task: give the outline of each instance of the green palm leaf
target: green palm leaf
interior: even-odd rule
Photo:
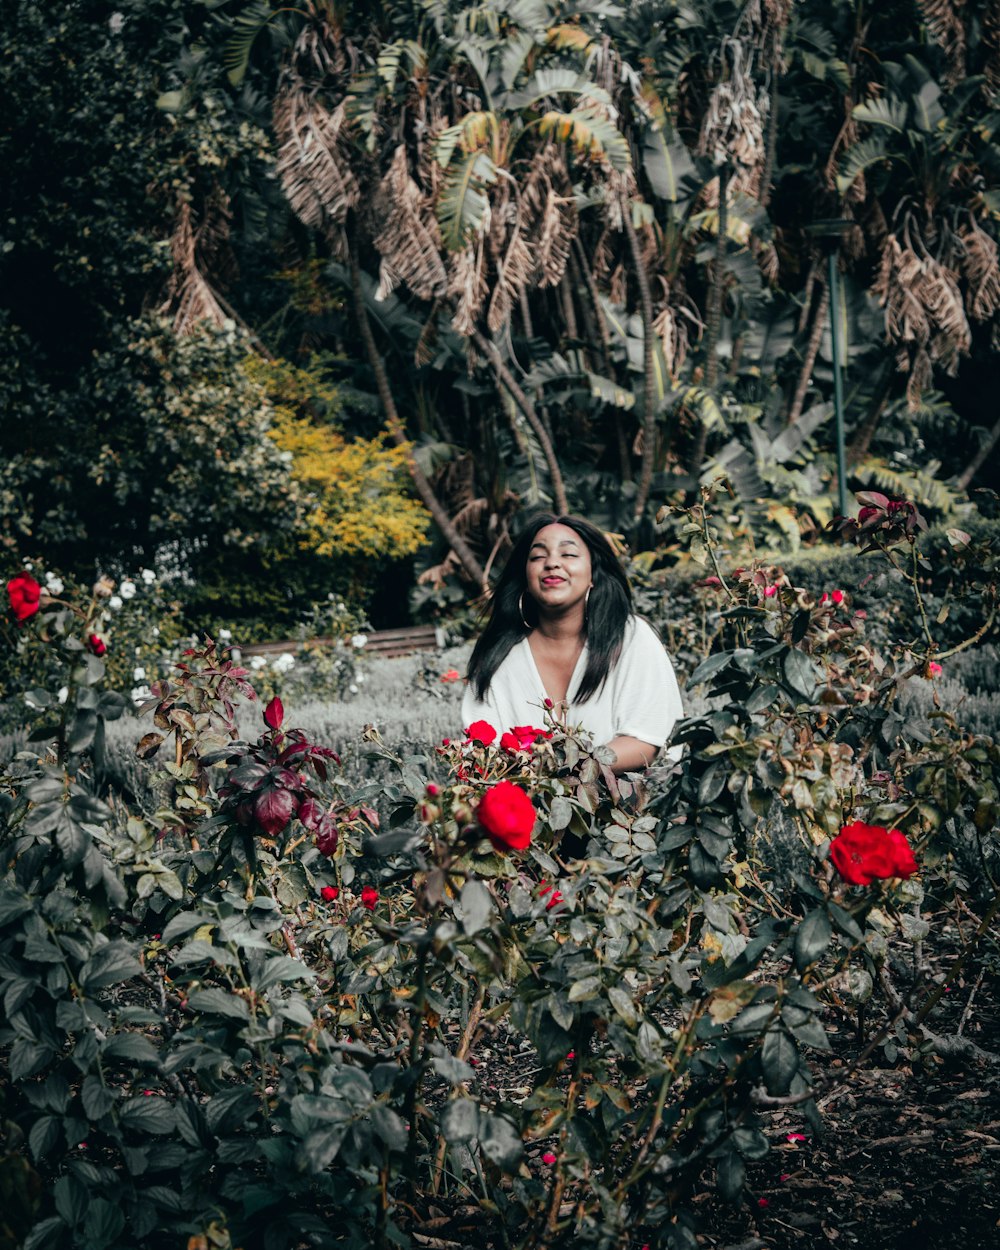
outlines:
[[[598,109],[586,107],[568,112],[551,110],[540,119],[539,128],[542,135],[550,135],[562,142],[567,143],[578,153],[593,160],[607,159],[615,170],[622,172],[631,166],[631,158],[627,141],[605,114]]]
[[[461,250],[471,235],[484,229],[490,202],[484,188],[496,182],[498,175],[496,166],[487,152],[479,150],[468,153],[458,163],[452,162],[436,207],[436,212],[445,246],[452,251]]]
[[[246,73],[253,44],[261,31],[276,14],[271,8],[268,0],[252,0],[245,10],[230,20],[234,31],[224,47],[223,60],[230,82],[235,86],[241,82]]]
[[[849,189],[860,174],[871,165],[885,158],[887,154],[886,139],[881,135],[872,135],[851,146],[845,153],[836,181],[838,191],[843,195]]]

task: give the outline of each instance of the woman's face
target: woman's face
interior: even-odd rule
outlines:
[[[592,566],[590,552],[584,540],[571,528],[562,524],[554,523],[541,528],[535,537],[528,554],[526,569],[527,590],[537,605],[541,615],[562,615],[584,601],[588,590],[592,584]]]

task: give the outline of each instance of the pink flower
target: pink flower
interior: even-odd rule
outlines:
[[[460,675],[458,671],[453,668],[440,676],[440,681],[444,683],[450,683],[460,679]]]
[[[769,1207],[769,1200],[765,1198],[760,1198],[756,1201],[759,1208],[765,1208]]]
[[[567,1061],[572,1061],[575,1057],[575,1051],[571,1050],[571,1051],[567,1053],[566,1058]]]
[[[930,661],[927,665],[927,673],[928,677],[933,678],[940,676],[943,671],[943,668],[941,664],[935,661]]]
[[[542,1155],[542,1162],[545,1164],[550,1166],[556,1163],[557,1157],[553,1152],[547,1152]]]
[[[790,1179],[791,1174],[787,1173],[782,1173],[779,1177],[779,1181],[783,1183]]]
[[[827,592],[823,592],[818,600],[818,604],[821,606],[825,604],[829,600],[830,596]]]
[[[763,591],[765,597],[772,597],[776,595],[779,587],[775,584],[765,587],[764,592]]]
[[[844,593],[841,589],[836,589],[831,592],[831,598],[834,603],[838,605],[844,601]]]
[[[426,794],[430,797],[436,797],[440,792],[437,784],[429,781],[426,786]]]
[[[786,1134],[786,1140],[792,1143],[803,1142],[807,1141],[805,1134],[794,1132]]]

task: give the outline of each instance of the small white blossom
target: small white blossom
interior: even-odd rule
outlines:
[[[123,14],[119,12],[115,12],[110,15],[108,23],[110,31],[113,35],[119,35],[123,29],[125,18]]]
[[[363,684],[365,681],[365,677],[363,673],[358,673],[356,677],[356,682],[359,684]]]
[[[232,633],[229,629],[221,628],[218,631],[219,640],[225,642],[230,641],[232,637]]]
[[[68,697],[68,687],[62,686],[57,693],[57,701],[61,704],[65,704]]]
[[[29,561],[25,561],[23,565],[24,569],[28,571],[33,570],[33,563]]]
[[[280,673],[288,672],[295,664],[295,658],[292,653],[286,652],[280,654],[271,662],[271,666],[274,671]]]
[[[148,685],[143,684],[134,687],[131,693],[132,699],[136,704],[140,704],[150,697],[151,693],[150,689]]]
[[[109,600],[109,605],[112,609],[117,610],[123,606],[124,600],[118,595],[112,595]]]
[[[120,584],[119,591],[120,595],[124,600],[129,600],[135,596],[137,588],[134,582],[130,580],[125,580]]]
[[[152,569],[141,569],[140,575],[143,582],[147,585],[152,585],[156,580],[156,574]]]
[[[146,678],[146,671],[144,667],[139,665],[134,668],[133,679],[136,682],[143,682]]]
[[[266,657],[259,655],[255,655],[250,658],[250,666],[253,671],[258,671],[265,667],[267,663]]]
[[[152,629],[152,634],[155,636],[159,636],[160,632],[159,627],[154,626]]]
[[[359,687],[354,684],[350,684],[349,691],[354,694],[358,693]]]
[[[62,594],[65,588],[63,581],[57,576],[51,573],[46,573],[45,578],[47,591],[53,595],[58,595]]]
[[[351,643],[354,648],[359,649],[364,648],[367,642],[367,635],[360,633],[351,637]]]

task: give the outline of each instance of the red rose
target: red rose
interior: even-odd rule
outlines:
[[[471,724],[466,731],[467,740],[477,742],[484,746],[492,744],[498,734],[496,730],[488,721],[480,720]]]
[[[844,827],[830,845],[830,859],[844,880],[853,885],[870,885],[874,880],[896,877],[907,878],[917,871],[918,866],[904,834],[898,830],[854,822]]]
[[[546,910],[550,910],[564,901],[563,897],[560,892],[547,883],[543,883],[538,892],[541,898],[549,896],[546,903]]]
[[[107,645],[103,639],[95,633],[91,633],[88,637],[86,646],[95,656],[100,657],[104,655],[107,651]]]
[[[520,751],[530,751],[534,743],[539,739],[547,739],[551,737],[551,732],[529,726],[516,726],[501,736],[500,747],[513,752]]]
[[[500,781],[485,793],[479,805],[477,813],[478,822],[486,831],[495,849],[500,852],[508,850],[523,850],[529,845],[536,816],[535,810],[528,795],[519,787],[510,782]]]
[[[17,622],[23,622],[32,616],[39,610],[41,590],[40,585],[25,570],[9,580],[7,584],[7,592],[10,608]]]
[[[370,911],[374,910],[377,904],[379,896],[377,889],[371,886],[366,886],[362,889],[361,896],[361,900],[363,907]]]
[[[326,902],[333,902],[339,897],[339,890],[337,887],[325,886],[320,891],[321,898]]]
[[[836,589],[831,592],[831,599],[835,604],[840,605],[844,600],[844,593],[841,589]]]
[[[437,797],[440,791],[438,785],[432,782],[428,782],[426,786],[426,792],[429,797]]]

